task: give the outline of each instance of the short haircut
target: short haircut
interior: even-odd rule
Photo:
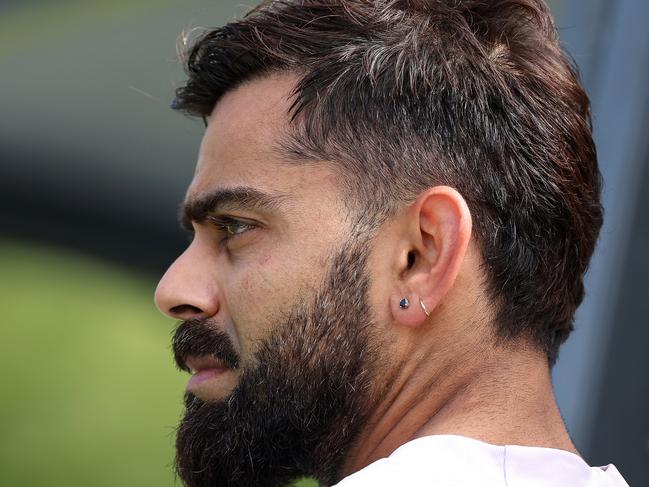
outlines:
[[[244,82],[273,73],[294,73],[298,80],[290,112],[294,131],[284,146],[297,159],[329,160],[345,171],[350,197],[361,212],[378,223],[431,186],[444,184],[456,188],[467,201],[473,217],[475,238],[482,255],[487,294],[492,302],[497,336],[504,340],[523,336],[531,340],[546,353],[551,366],[555,363],[559,347],[572,331],[574,314],[584,295],[583,279],[602,223],[601,181],[592,134],[589,101],[570,59],[561,49],[550,12],[541,0],[281,0],[262,3],[241,19],[204,33],[189,47],[184,61],[189,80],[177,90],[174,108],[193,115],[207,117],[221,96]]]

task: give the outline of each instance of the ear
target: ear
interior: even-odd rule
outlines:
[[[434,315],[438,306],[454,283],[467,250],[472,228],[471,214],[465,200],[457,190],[446,186],[436,186],[421,194],[406,212],[404,229],[406,237],[400,250],[399,273],[399,283],[390,299],[390,308],[396,323],[405,326],[419,326],[426,322],[429,316]],[[408,303],[402,301],[405,297]]]

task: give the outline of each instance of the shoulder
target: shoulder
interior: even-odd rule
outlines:
[[[414,486],[457,487],[516,487],[530,485],[542,485],[546,487],[562,487],[566,485],[577,487],[629,487],[613,464],[606,467],[590,467],[580,456],[561,450],[511,445],[505,446],[492,445],[474,439],[450,435],[441,435],[419,438],[403,445],[389,456],[374,463],[342,480],[334,487],[376,487],[401,485]]]
[[[504,472],[504,447],[481,448],[482,443],[472,439],[448,435],[419,438],[403,445],[388,457],[377,461],[341,481],[335,487],[352,487],[371,486],[375,487],[401,485],[415,486],[426,485],[441,487],[449,486],[456,487],[506,487]]]

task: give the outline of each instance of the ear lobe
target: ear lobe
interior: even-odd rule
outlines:
[[[436,308],[453,285],[463,262],[471,235],[472,224],[470,211],[463,197],[455,189],[445,186],[436,186],[423,193],[412,206],[410,216],[413,223],[413,234],[412,243],[416,253],[414,265],[404,276],[404,287],[411,290],[417,301],[411,303],[411,308],[416,308],[418,316],[425,322],[427,315],[433,315]],[[407,322],[412,323],[418,320],[413,317]]]
[[[403,297],[396,296],[391,296],[390,309],[396,323],[403,326],[410,327],[417,327],[421,325],[426,321],[427,317],[420,304],[420,300],[417,296]],[[404,307],[404,301],[408,302]]]

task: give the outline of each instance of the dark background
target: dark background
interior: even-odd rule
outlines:
[[[187,242],[176,225],[176,208],[191,177],[202,130],[201,123],[185,119],[168,108],[174,89],[184,77],[175,58],[175,39],[182,29],[217,26],[245,11],[239,2],[152,0],[82,2],[78,0],[20,1],[0,1],[0,216],[2,239],[47,246],[101,259],[149,279],[152,285]],[[606,223],[587,279],[587,298],[578,313],[576,331],[563,350],[554,374],[557,397],[575,443],[591,464],[615,463],[632,486],[649,484],[649,249],[649,142],[646,126],[649,121],[649,2],[642,0],[558,0],[551,3],[563,41],[581,68],[583,79],[592,100],[600,164],[605,180]]]

